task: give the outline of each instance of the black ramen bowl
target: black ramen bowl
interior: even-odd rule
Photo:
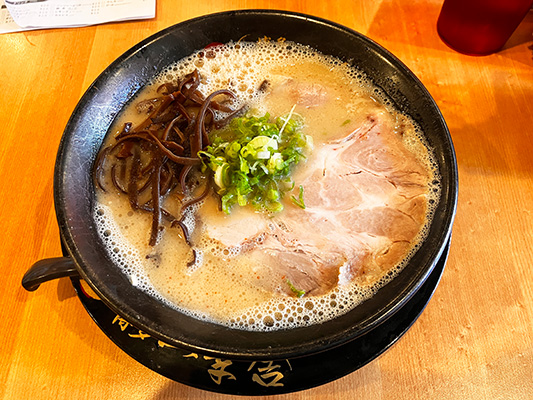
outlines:
[[[452,142],[444,120],[432,97],[412,72],[392,54],[368,38],[346,27],[315,17],[282,11],[260,10],[244,10],[208,15],[174,25],[142,41],[117,59],[99,76],[80,100],[65,129],[58,152],[55,171],[54,196],[59,228],[68,257],[42,260],[34,265],[23,278],[24,287],[33,291],[43,281],[65,275],[80,275],[106,304],[106,305],[131,324],[158,339],[183,349],[228,359],[276,359],[293,358],[323,351],[341,345],[373,330],[399,310],[418,291],[432,271],[450,237],[456,207],[458,188],[457,166]],[[398,110],[410,116],[419,124],[436,155],[440,174],[442,193],[427,237],[419,249],[399,275],[379,290],[376,295],[345,314],[322,324],[271,332],[257,332],[238,330],[192,318],[162,303],[133,285],[121,269],[112,263],[96,230],[92,212],[95,195],[91,174],[92,166],[107,132],[117,115],[131,98],[167,66],[214,42],[237,41],[246,35],[246,41],[255,41],[266,36],[273,39],[282,38],[310,46],[327,55],[338,57],[366,73],[390,98]]]

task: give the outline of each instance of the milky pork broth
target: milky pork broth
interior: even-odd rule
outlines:
[[[188,244],[183,229],[164,222],[155,245],[149,243],[152,220],[150,214],[132,210],[127,196],[116,190],[98,190],[94,215],[100,234],[112,258],[130,278],[132,283],[168,304],[198,318],[241,329],[254,330],[283,329],[319,323],[343,314],[374,294],[400,271],[424,237],[439,195],[439,177],[433,157],[416,125],[407,117],[392,109],[386,97],[356,69],[336,59],[324,56],[307,47],[287,42],[260,42],[256,43],[232,43],[199,52],[170,67],[123,112],[111,131],[104,147],[112,143],[127,121],[134,127],[146,118],[146,112],[139,112],[135,104],[155,96],[156,90],[163,82],[176,81],[197,69],[202,80],[198,88],[205,97],[216,90],[229,89],[237,95],[237,102],[248,115],[296,118],[303,123],[302,130],[309,139],[304,158],[292,170],[291,181],[294,186],[282,197],[283,211],[273,213],[246,206],[233,205],[229,214],[222,211],[216,185],[205,179],[206,169],[189,175],[190,190],[197,193],[207,183],[214,188],[203,201],[181,210],[182,195],[178,184],[162,201],[163,208],[173,215],[180,216],[190,236]],[[216,112],[214,118],[225,118],[225,112]],[[299,207],[292,199],[301,199]]]

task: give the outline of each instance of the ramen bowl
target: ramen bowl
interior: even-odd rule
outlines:
[[[291,12],[266,10],[246,10],[211,14],[177,24],[157,33],[136,45],[113,62],[95,81],[81,98],[66,127],[58,151],[54,179],[54,198],[58,222],[66,256],[38,261],[23,278],[23,286],[32,291],[43,281],[67,275],[79,275],[107,306],[132,325],[159,340],[182,349],[228,359],[286,359],[313,354],[339,346],[376,329],[413,297],[431,273],[450,238],[457,202],[458,182],[456,161],[452,142],[444,120],[432,97],[413,73],[391,53],[367,37],[341,25],[315,17]],[[364,72],[380,90],[386,93],[396,109],[409,116],[418,124],[435,154],[440,176],[441,194],[426,238],[400,273],[373,296],[345,314],[319,324],[295,328],[264,332],[241,330],[194,318],[158,300],[133,284],[121,268],[113,264],[97,231],[93,217],[95,193],[92,177],[92,167],[107,132],[124,106],[159,73],[172,64],[213,43],[235,42],[244,37],[250,42],[265,38],[281,38],[309,46],[326,55],[334,56]]]

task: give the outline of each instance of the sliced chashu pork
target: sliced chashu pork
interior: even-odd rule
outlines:
[[[290,285],[311,295],[323,294],[339,284],[346,284],[359,276],[370,283],[402,260],[425,222],[428,173],[412,153],[403,146],[401,134],[394,131],[395,121],[387,112],[373,112],[361,127],[334,141],[316,147],[308,162],[297,170],[293,179],[304,187],[305,209],[300,209],[287,201],[283,212],[273,217],[245,208],[240,209],[227,216],[220,213],[200,212],[207,236],[232,253],[237,248],[253,261],[254,274],[263,278],[249,280],[269,291],[291,293]]]

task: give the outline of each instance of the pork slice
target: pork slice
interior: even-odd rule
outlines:
[[[336,252],[332,249],[320,249],[312,244],[308,244],[297,241],[292,237],[295,232],[289,232],[290,238],[290,243],[283,239],[278,231],[278,235],[269,235],[260,248],[255,251],[255,257],[260,263],[263,276],[270,277],[266,281],[268,285],[268,290],[292,295],[292,289],[303,290],[306,294],[317,295],[325,293],[337,285],[338,281],[338,272],[339,266],[346,261],[340,252]]]
[[[285,197],[285,211],[273,217],[245,209],[236,210],[229,216],[216,216],[206,223],[207,235],[227,247],[240,246],[254,262],[254,271],[264,278],[254,282],[270,291],[292,295],[289,282],[296,288],[312,295],[324,294],[338,285],[345,285],[359,277],[363,281],[372,282],[400,262],[412,246],[425,220],[428,173],[412,153],[404,147],[401,136],[394,130],[394,122],[387,114],[374,113],[368,116],[366,124],[340,138],[316,147],[306,164],[297,170],[294,176],[296,183],[304,187],[305,210],[298,208],[289,201],[290,196]]]
[[[260,237],[262,233],[267,232],[269,222],[263,213],[257,212],[250,207],[235,207],[230,216],[219,210],[218,200],[213,197],[208,197],[204,202],[199,214],[199,219],[202,225],[201,230],[203,235],[209,240],[214,240],[229,250],[240,248],[244,245],[249,247],[254,241]]]
[[[376,123],[355,141],[351,140],[339,149],[343,163],[351,169],[360,169],[372,174],[385,178],[398,189],[398,194],[405,197],[414,197],[427,192],[428,171],[412,152],[408,150],[403,142],[403,134],[395,132],[394,125],[395,121],[391,117],[381,113],[377,113],[368,117]]]
[[[271,78],[274,82],[272,90],[273,95],[279,97],[280,96],[291,99],[291,103],[300,105],[306,108],[315,108],[321,106],[327,102],[330,95],[327,87],[318,83],[314,83],[302,81],[280,75],[273,75]]]
[[[357,277],[362,284],[371,284],[382,277],[386,273],[392,271],[395,266],[403,259],[411,248],[411,243],[406,241],[392,241],[385,239],[382,245],[376,248],[360,265],[360,267],[357,271]]]
[[[377,113],[368,117],[374,123],[369,129],[350,134],[343,140],[327,143],[319,149],[314,157],[315,169],[299,174],[295,179],[303,185],[306,193],[305,200],[310,214],[339,214],[338,221],[348,229],[377,236],[385,236],[394,241],[412,241],[425,221],[429,174],[412,152],[406,149],[401,137],[394,129],[394,121],[386,114]]]

